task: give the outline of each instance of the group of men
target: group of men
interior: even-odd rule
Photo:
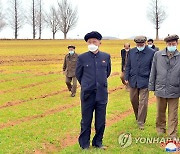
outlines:
[[[178,106],[180,94],[180,53],[177,49],[178,41],[179,37],[176,35],[169,35],[164,39],[167,47],[161,51],[155,46],[152,39],[147,40],[146,36],[139,36],[134,39],[137,47],[130,49],[130,44],[126,43],[123,50],[121,51],[122,61],[122,73],[121,77],[123,84],[126,85],[130,92],[130,99],[134,112],[137,124],[140,130],[143,130],[145,125],[147,115],[149,91],[154,91],[157,98],[157,107],[156,128],[159,135],[166,133],[166,109],[168,105],[168,135],[173,139],[177,137],[178,113]],[[66,83],[72,97],[75,97],[77,85],[77,79],[81,86],[81,117],[82,115],[81,124],[81,130],[79,138],[79,144],[82,149],[88,149],[90,146],[91,125],[93,117],[93,113],[95,110],[95,135],[92,141],[92,146],[97,148],[106,149],[107,147],[103,145],[102,141],[105,128],[106,114],[106,108],[108,100],[108,86],[107,79],[110,75],[111,71],[111,60],[110,55],[99,50],[101,43],[102,35],[95,31],[86,34],[84,39],[87,43],[88,51],[78,56],[75,52],[75,46],[68,46],[69,52],[65,57],[64,61],[63,70],[66,77]],[[71,85],[71,80],[74,83]]]

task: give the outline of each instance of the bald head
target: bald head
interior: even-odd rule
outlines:
[[[130,47],[130,43],[125,43],[124,45],[124,49],[127,51],[129,51]]]

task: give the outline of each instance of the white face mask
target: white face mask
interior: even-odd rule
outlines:
[[[94,52],[98,50],[98,46],[94,45],[95,44],[92,44],[88,45],[88,47],[89,51]]]
[[[152,48],[153,45],[148,45],[149,48]]]
[[[69,49],[69,54],[72,55],[74,54],[74,51],[70,50]]]

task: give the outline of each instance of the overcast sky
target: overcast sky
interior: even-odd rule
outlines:
[[[116,37],[122,39],[130,38],[130,37],[138,35],[145,35],[149,37],[155,38],[155,31],[154,26],[147,18],[147,9],[151,0],[70,0],[74,6],[78,6],[78,12],[79,18],[78,23],[75,29],[74,29],[68,33],[68,38],[83,38],[86,33],[95,30],[100,32],[104,36],[109,36]],[[161,2],[165,7],[168,17],[161,26],[160,33],[160,38],[164,38],[168,34],[176,34],[180,35],[180,0],[161,0]],[[32,38],[32,28],[28,25],[26,23],[19,33],[19,38]],[[5,38],[12,38],[14,37],[12,29],[7,27],[0,33],[0,37]],[[52,4],[57,4],[57,0],[43,0],[44,10],[49,12],[49,6],[54,5]],[[42,34],[42,38],[52,38],[52,35],[50,29],[44,28]],[[30,5],[30,0],[21,0],[23,4],[26,13],[28,10]],[[3,4],[4,11],[9,7],[8,0],[1,0]],[[63,34],[60,32],[56,34],[56,38],[63,38]]]

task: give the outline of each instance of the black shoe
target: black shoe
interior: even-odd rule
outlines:
[[[90,148],[88,147],[83,147],[85,148],[81,147],[82,150],[88,150]]]
[[[142,130],[144,130],[144,126],[143,125],[139,125],[139,129]]]
[[[109,147],[102,145],[100,146],[93,146],[94,148],[103,149],[101,150],[105,150]]]

